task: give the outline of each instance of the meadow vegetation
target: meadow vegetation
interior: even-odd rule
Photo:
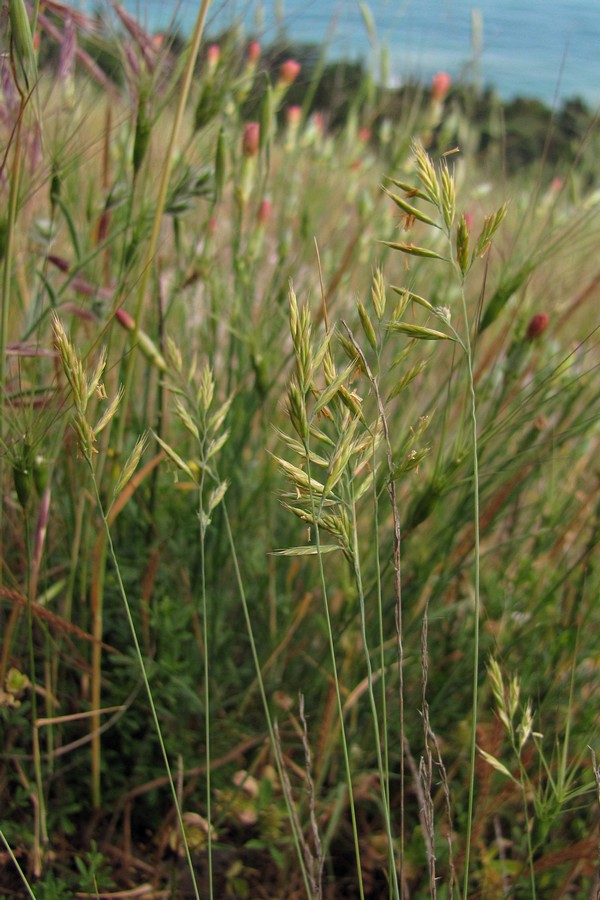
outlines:
[[[0,144],[0,542],[0,897],[406,898],[589,897],[598,886],[599,431],[598,325],[600,206],[595,117],[575,100],[553,114],[525,99],[506,106],[439,73],[431,85],[388,91],[359,66],[327,65],[318,48],[265,47],[235,30],[206,42],[203,1],[191,39],[150,35],[117,6],[110,26],[55,5],[8,0],[1,59]]]

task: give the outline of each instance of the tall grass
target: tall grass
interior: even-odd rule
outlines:
[[[444,79],[395,101],[369,79],[353,93],[327,82],[328,107],[320,110],[322,59],[309,77],[295,60],[271,54],[232,32],[210,47],[201,44],[204,3],[190,49],[180,53],[173,38],[157,41],[120,10],[117,35],[79,15],[36,9],[31,49],[17,41],[12,18],[3,58],[0,250],[2,258],[0,679],[2,888],[43,898],[139,888],[154,896],[418,897],[587,896],[595,884],[594,758],[597,751],[598,485],[596,267],[598,204],[584,145],[574,167],[555,172],[542,159],[526,173],[497,176],[498,146],[480,158],[481,135]]]

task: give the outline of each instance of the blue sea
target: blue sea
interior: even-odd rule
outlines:
[[[265,45],[282,33],[290,40],[327,43],[329,59],[365,60],[377,76],[395,85],[413,77],[428,81],[436,71],[445,70],[455,79],[468,77],[481,85],[493,85],[504,99],[523,94],[552,104],[578,95],[594,108],[600,105],[600,0],[412,0],[373,0],[369,3],[348,0],[213,0],[208,15],[208,34],[213,34],[235,22],[241,22],[247,31],[259,36]],[[125,0],[126,9],[136,14],[152,30],[164,29],[174,19],[183,30],[191,28],[200,0]],[[92,0],[80,0],[80,5],[90,8]]]

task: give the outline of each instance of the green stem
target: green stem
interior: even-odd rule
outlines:
[[[31,533],[28,509],[23,509],[25,535],[27,586],[26,592],[27,602],[27,623],[30,677],[31,685],[32,737],[33,761],[36,786],[40,835],[36,835],[36,845],[40,839],[42,844],[47,842],[46,813],[41,764],[41,757],[39,741],[37,703],[37,683],[35,667],[35,651],[33,637],[33,623],[31,585]]]
[[[352,826],[357,871],[359,895],[364,900],[364,893],[360,849],[352,783],[352,778],[344,720],[343,706],[338,675],[332,624],[329,611],[328,596],[321,549],[320,532],[318,522],[324,495],[318,512],[315,506],[314,492],[310,489],[311,512],[315,529],[315,542],[316,546],[327,631],[327,635],[340,724],[340,734],[345,766]],[[304,445],[308,480],[311,485],[311,477],[310,452],[307,440]]]
[[[210,900],[213,900],[213,871],[212,838],[211,782],[211,744],[210,721],[209,655],[208,619],[207,606],[206,576],[205,559],[205,516],[203,504],[204,470],[202,468],[202,475],[199,486],[200,551],[202,612],[204,639],[204,678],[205,686],[204,693],[205,715],[206,773],[206,803],[208,830],[208,871],[209,893]]]
[[[12,268],[13,247],[17,212],[21,167],[21,143],[22,121],[26,104],[22,99],[16,124],[13,169],[10,184],[7,221],[6,226],[6,244],[4,248],[4,260],[2,284],[2,295],[0,315],[0,442],[4,442],[5,424],[4,410],[5,404],[6,361],[6,352],[8,340],[8,319],[11,302]],[[0,456],[0,561],[3,557],[3,490],[5,467],[5,456],[2,452]],[[0,562],[0,585],[3,580],[3,567]]]
[[[136,655],[142,677],[146,690],[154,724],[163,758],[168,780],[172,795],[187,861],[190,872],[194,893],[196,900],[200,899],[191,853],[186,836],[182,813],[172,775],[168,756],[143,657],[125,588],[122,579],[120,568],[114,547],[107,517],[101,499],[91,457],[86,457],[86,461],[91,471],[94,493],[105,531],[107,545],[113,564],[119,589],[124,606],[134,645]]]
[[[526,793],[527,775],[519,751],[515,743],[514,734],[511,727],[511,739],[514,751],[519,761],[520,773],[520,778],[519,778],[522,796],[527,846],[532,900],[536,900],[536,892],[535,877],[533,857],[533,850],[527,802],[527,791]]]
[[[360,565],[358,542],[358,529],[356,517],[356,508],[351,484],[350,488],[352,496],[351,500],[353,529],[353,565],[355,578],[359,596],[361,628],[364,652],[367,668],[368,692],[372,715],[383,808],[389,849],[392,856],[391,875],[395,898],[400,899],[397,870],[393,853],[393,840],[391,828],[390,813],[381,749],[381,741],[377,710],[373,687],[373,676],[367,637],[366,622],[365,602]]]
[[[3,842],[6,848],[8,854],[16,869],[20,876],[28,895],[32,900],[36,900],[35,896],[19,863],[13,852],[3,831],[0,828],[0,838]]]
[[[285,783],[282,769],[281,756],[278,749],[264,684],[245,591],[227,509],[225,501],[222,502],[223,514],[229,544],[249,639],[260,693],[279,778],[281,786]],[[290,807],[290,801],[285,790],[284,795],[290,823],[292,829],[293,839],[299,862],[307,895],[310,899],[311,895],[308,877],[298,835],[294,825],[294,815]]]
[[[377,472],[375,439],[373,439],[372,450],[373,492],[375,557],[377,596],[377,607],[380,649],[382,721],[384,725],[383,734],[383,759],[385,798],[386,808],[389,814],[390,808],[389,753],[387,708],[386,690],[387,686],[385,661],[382,592],[379,528],[379,504],[377,492],[377,480],[375,476]],[[389,859],[390,867],[394,866],[395,862],[393,846],[389,847]],[[392,888],[390,884],[390,897],[392,892]]]
[[[393,477],[393,453],[387,416],[377,379],[371,369],[363,352],[348,326],[344,323],[345,330],[360,360],[376,398],[378,413],[385,441],[387,468],[389,478],[387,488],[392,512],[393,528],[393,555],[395,607],[399,678],[400,758],[400,837],[399,860],[400,875],[404,885],[404,846],[405,824],[405,791],[404,787],[405,753],[404,680],[403,613],[402,594],[401,547],[402,538],[396,491],[396,483]],[[377,498],[377,490],[374,478],[374,493]]]
[[[533,851],[531,839],[531,834],[529,826],[529,820],[527,804],[527,800],[525,786],[521,777],[521,785],[525,823],[526,837],[527,841],[529,864],[531,891],[532,900],[536,900],[536,893],[535,876],[533,858]]]
[[[480,523],[478,444],[476,399],[472,360],[472,352],[469,322],[464,290],[461,290],[462,303],[465,326],[465,340],[463,346],[465,350],[468,372],[470,400],[470,413],[472,429],[474,510],[474,544],[475,560],[474,583],[474,620],[472,699],[472,720],[470,740],[470,759],[469,788],[463,893],[464,898],[468,897],[470,850],[473,822],[475,781],[476,735],[478,702],[480,623]]]

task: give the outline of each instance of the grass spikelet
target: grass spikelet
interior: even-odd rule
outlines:
[[[197,481],[196,477],[190,467],[176,452],[172,447],[155,433],[153,435],[170,460],[174,463],[177,468],[185,473],[189,477],[191,481]]]
[[[326,407],[341,390],[343,386],[356,367],[357,361],[355,357],[341,372],[337,374],[327,386],[319,395],[313,411],[313,417]]]
[[[456,259],[462,274],[465,275],[469,268],[470,263],[469,256],[469,232],[466,219],[463,213],[460,218],[456,234]]]
[[[36,65],[31,27],[24,0],[8,0],[8,8],[12,42],[14,51],[25,76],[27,83],[35,77]]]
[[[71,388],[76,406],[85,410],[88,401],[87,384],[82,364],[68,338],[61,321],[57,315],[53,313],[52,324],[56,347],[58,351],[63,371]]]
[[[407,224],[415,219],[423,223],[437,228],[438,226],[434,219],[427,215],[416,207],[410,204],[403,198],[384,187],[385,192],[396,205],[402,210],[405,215]]]
[[[454,176],[450,173],[448,163],[444,157],[441,166],[441,206],[445,226],[448,233],[451,231],[453,225],[456,212],[456,198]]]
[[[378,347],[375,331],[366,309],[360,301],[358,304],[358,310],[361,324],[366,337],[372,349],[376,352]]]
[[[409,300],[424,308],[430,313],[434,313],[434,308],[431,303],[421,296],[407,289],[391,285],[391,289],[399,295],[401,299],[401,301],[394,311],[393,319],[396,320],[402,317]]]
[[[416,170],[420,181],[422,185],[427,198],[436,208],[440,208],[441,204],[441,199],[440,190],[437,177],[433,163],[420,142],[413,143],[413,151],[415,158]]]
[[[149,436],[148,432],[144,432],[137,440],[118,477],[113,493],[113,500],[114,502],[129,482],[137,468],[148,443]]]
[[[145,83],[141,83],[139,90],[135,132],[132,158],[132,162],[134,178],[137,176],[148,151],[152,129],[152,122],[149,110],[149,104],[148,87]]]
[[[387,326],[388,331],[392,332],[401,333],[411,338],[419,340],[433,340],[437,341],[444,340],[456,340],[452,336],[434,329],[402,322],[390,322]]]
[[[508,203],[503,203],[496,211],[495,213],[485,218],[483,227],[474,247],[472,256],[473,260],[484,255],[487,251],[496,232],[505,218],[508,210]]]
[[[371,290],[371,297],[378,320],[381,321],[385,313],[386,303],[386,296],[385,283],[382,271],[378,266],[373,276]]]
[[[93,429],[96,436],[102,432],[102,431],[114,417],[121,403],[123,395],[123,387],[120,386],[115,396],[108,407],[104,412],[99,420]]]
[[[404,242],[381,241],[381,243],[393,249],[404,253],[408,255],[418,257],[430,259],[435,259],[447,261],[446,257],[430,249],[412,244],[402,243]]]
[[[425,360],[421,360],[408,369],[395,383],[388,395],[388,400],[389,400],[401,393],[410,383],[422,373],[427,364]]]

